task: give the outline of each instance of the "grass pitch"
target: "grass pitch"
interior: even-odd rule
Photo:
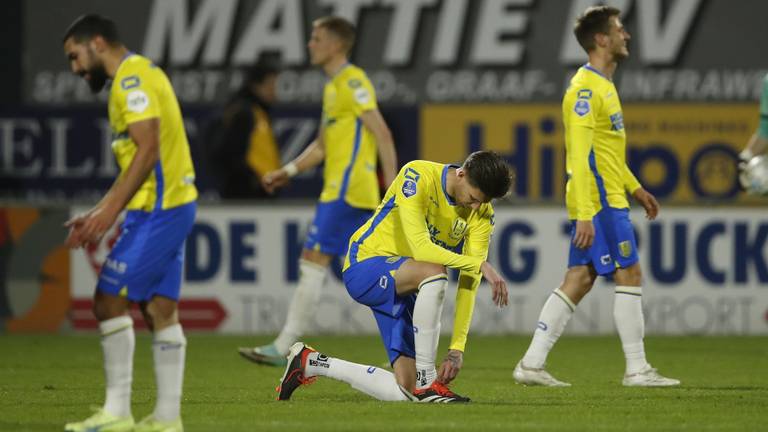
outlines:
[[[377,402],[344,384],[322,378],[312,385],[298,389],[290,402],[275,402],[275,388],[283,369],[253,365],[237,356],[236,347],[268,342],[267,338],[189,334],[182,414],[187,431],[246,431],[265,430],[298,431],[436,430],[619,431],[715,430],[768,431],[768,337],[650,337],[645,340],[649,359],[665,375],[681,379],[683,387],[667,389],[624,388],[620,385],[624,363],[618,337],[563,337],[550,356],[548,369],[557,377],[573,384],[571,388],[533,388],[514,384],[511,371],[527,347],[529,336],[489,337],[471,336],[463,370],[452,389],[473,399],[469,405],[437,405]],[[103,376],[99,338],[95,335],[0,335],[0,431],[61,431],[65,422],[86,418],[90,406],[103,402]],[[328,355],[380,367],[386,356],[377,336],[353,337],[307,337],[307,342]],[[149,334],[138,333],[134,369],[133,414],[138,419],[152,412],[155,394]],[[443,340],[439,353],[443,354],[447,340]]]

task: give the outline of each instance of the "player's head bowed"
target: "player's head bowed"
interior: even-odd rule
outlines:
[[[500,155],[492,151],[476,151],[468,156],[462,165],[461,170],[465,173],[469,183],[483,193],[488,201],[492,199],[505,197],[510,193],[515,181],[515,172]]]
[[[95,14],[89,14],[78,17],[67,29],[62,38],[65,52],[69,60],[72,72],[84,78],[93,92],[96,93],[103,89],[108,77],[101,54],[110,48],[121,45],[115,23],[108,18]]]

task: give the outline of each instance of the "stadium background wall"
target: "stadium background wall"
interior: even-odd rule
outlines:
[[[96,201],[117,174],[109,146],[104,93],[93,97],[81,79],[68,72],[58,36],[75,17],[89,10],[117,18],[126,45],[150,57],[167,71],[182,104],[202,192],[200,216],[188,246],[182,318],[187,328],[225,332],[268,333],[277,331],[296,280],[295,259],[320,186],[319,169],[298,177],[282,195],[290,204],[222,206],[211,187],[198,138],[214,110],[242,81],[241,69],[263,54],[276,54],[287,68],[279,80],[275,126],[284,160],[298,154],[316,132],[323,75],[308,64],[305,45],[311,20],[328,12],[344,15],[358,25],[359,36],[352,60],[366,69],[375,84],[382,111],[394,134],[401,162],[421,158],[455,163],[472,149],[491,148],[506,156],[521,178],[513,200],[499,205],[499,220],[490,256],[512,284],[512,304],[507,311],[495,311],[482,290],[473,327],[476,333],[530,332],[543,299],[555,287],[564,264],[563,157],[559,99],[572,73],[585,60],[571,34],[571,20],[590,0],[374,0],[367,2],[318,0],[136,0],[128,3],[91,0],[4,0],[4,58],[0,86],[0,329],[11,332],[94,328],[89,305],[95,269],[107,246],[69,253],[60,245],[65,233],[60,225],[71,213]],[[733,159],[757,125],[757,101],[766,64],[747,41],[768,41],[768,2],[734,2],[727,0],[612,0],[627,14],[622,18],[632,35],[630,59],[621,67],[615,81],[624,105],[631,168],[663,204],[660,221],[647,223],[634,211],[645,275],[645,307],[649,333],[722,334],[767,334],[766,220],[763,201],[736,193]],[[331,278],[314,325],[319,332],[375,332],[368,310],[353,305],[336,278]],[[612,333],[610,288],[604,283],[584,302],[571,326],[578,333]]]

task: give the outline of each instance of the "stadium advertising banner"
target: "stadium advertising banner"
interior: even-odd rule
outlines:
[[[306,47],[313,19],[330,13],[343,16],[358,26],[358,38],[351,59],[367,70],[377,90],[380,103],[558,101],[573,70],[587,59],[572,34],[573,19],[595,0],[135,0],[128,2],[38,0],[24,3],[24,47],[33,47],[23,65],[23,101],[36,104],[86,103],[96,101],[80,78],[68,73],[58,37],[77,15],[88,12],[101,13],[116,19],[126,46],[151,58],[167,70],[182,103],[208,103],[221,100],[241,83],[241,74],[235,69],[252,64],[263,55],[274,55],[287,67],[279,82],[279,97],[284,103],[319,103],[325,78],[320,71],[310,67]],[[604,2],[621,8],[627,30],[632,34],[630,59],[620,69],[616,83],[624,101],[755,101],[759,96],[760,82],[766,70],[764,60],[754,51],[753,44],[765,40],[764,17],[768,16],[767,2],[718,0],[613,0]]]
[[[120,172],[111,148],[112,133],[108,123],[106,106],[97,108],[90,107],[62,108],[37,107],[0,110],[0,197],[21,200],[28,204],[48,205],[52,202],[97,202]],[[284,161],[293,159],[316,137],[320,116],[320,107],[306,107],[278,108],[273,111],[273,129],[280,147],[281,156]],[[215,113],[215,109],[199,107],[184,107],[185,128],[189,141],[196,172],[196,184],[204,199],[218,197],[206,160],[205,130]],[[415,107],[401,107],[396,109],[383,109],[382,113],[391,128],[401,160],[417,159],[418,111]],[[302,173],[291,181],[291,185],[281,190],[279,196],[283,198],[315,198],[319,195],[322,183],[322,168],[315,168]]]
[[[755,130],[759,119],[754,105],[742,104],[663,104],[635,104],[624,106],[624,116],[628,142],[628,164],[644,186],[664,202],[695,204],[724,202],[761,203],[758,199],[739,192],[736,173],[737,154]],[[516,197],[537,201],[563,200],[565,185],[565,151],[561,108],[558,104],[495,105],[463,105],[425,105],[421,111],[420,154],[423,159],[447,162],[462,161],[469,152],[484,149],[494,150],[505,156],[518,174]]]
[[[648,334],[768,334],[768,225],[761,210],[711,210],[704,213],[697,209],[663,209],[660,220],[648,223],[637,210],[633,212],[638,236],[643,276],[644,307]],[[281,327],[298,278],[298,265],[305,229],[314,214],[310,207],[202,207],[187,244],[181,317],[196,328],[232,333],[275,334]],[[529,333],[535,324],[540,308],[550,292],[560,284],[565,269],[568,243],[567,221],[563,209],[499,206],[489,258],[509,284],[511,304],[505,310],[494,307],[487,285],[480,286],[472,327],[473,334]],[[369,310],[351,300],[339,279],[339,263],[333,265],[309,333],[376,333],[375,323]],[[70,324],[76,329],[94,329],[95,323],[89,309],[97,268],[118,234],[114,231],[105,240],[107,244],[87,251],[72,251],[70,269],[73,304]],[[611,283],[601,280],[579,307],[569,327],[568,333],[594,334],[613,333],[613,291]],[[442,329],[451,330],[455,288],[453,284],[447,297]]]

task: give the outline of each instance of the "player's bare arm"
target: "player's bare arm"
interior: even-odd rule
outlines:
[[[364,125],[375,135],[379,158],[381,163],[384,180],[387,187],[393,182],[397,174],[397,156],[391,132],[378,109],[374,109],[363,112],[360,117]]]
[[[492,265],[486,261],[481,266],[481,272],[486,280],[489,284],[492,291],[492,297],[494,304],[500,307],[504,307],[508,305],[508,292],[505,281],[498,273]]]
[[[265,174],[261,179],[264,189],[269,193],[273,193],[277,189],[284,186],[289,182],[290,178],[301,172],[316,166],[320,164],[324,159],[325,155],[325,149],[321,130],[316,139],[312,141],[302,153],[292,161],[279,169]]]
[[[128,125],[128,133],[137,147],[137,151],[125,174],[117,179],[103,199],[92,209],[83,215],[77,216],[70,221],[66,225],[74,230],[68,239],[68,247],[76,247],[98,242],[104,234],[114,223],[118,216],[139,188],[146,180],[159,158],[159,119],[153,118],[132,123]]]

